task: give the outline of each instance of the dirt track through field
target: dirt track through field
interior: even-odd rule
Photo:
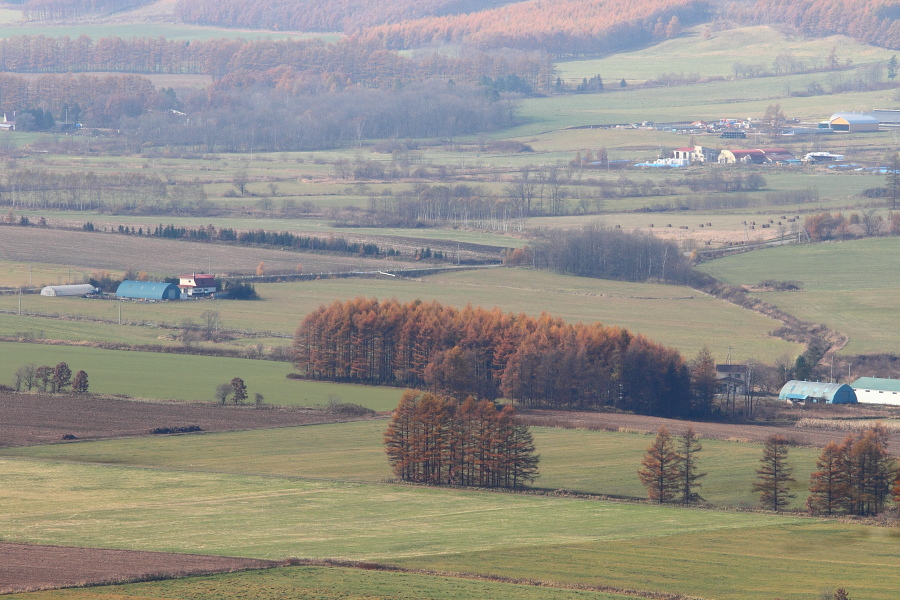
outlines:
[[[77,586],[88,584],[113,583],[162,576],[200,575],[250,569],[270,568],[279,565],[273,561],[213,556],[102,549],[28,545],[11,543],[0,543],[0,594]]]
[[[304,273],[325,273],[409,267],[409,263],[380,259],[286,251],[261,248],[191,242],[156,238],[26,227],[1,226],[0,231],[0,260],[77,266],[97,270],[121,270],[132,269],[154,274],[176,276],[184,273],[212,271],[217,274],[255,274],[260,262],[264,262],[266,274],[294,274],[300,262]]]

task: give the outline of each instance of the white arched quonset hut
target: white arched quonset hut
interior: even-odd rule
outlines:
[[[88,284],[75,284],[71,285],[47,286],[41,289],[41,296],[85,296],[89,294],[98,293],[98,289],[92,285]]]

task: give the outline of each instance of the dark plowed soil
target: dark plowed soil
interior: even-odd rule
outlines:
[[[26,394],[0,394],[0,447],[21,446],[60,442],[68,435],[80,440],[152,435],[151,430],[159,428],[175,429],[197,426],[204,432],[217,432],[281,427],[344,421],[352,419],[320,410],[293,408],[275,408],[257,409],[250,407],[221,406],[209,404],[197,404],[133,401],[101,397],[68,395],[50,396]]]
[[[277,566],[276,562],[250,559],[197,555],[102,549],[26,545],[22,544],[0,543],[0,594],[93,584],[122,582],[157,577],[171,577],[187,575],[198,575]]]

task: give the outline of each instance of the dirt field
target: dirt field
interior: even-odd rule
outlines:
[[[352,420],[347,418],[317,410],[293,408],[270,408],[263,410],[247,407],[132,401],[98,397],[48,396],[25,394],[0,394],[0,447],[9,447],[62,442],[65,435],[72,435],[79,440],[86,440],[150,435],[150,429],[198,426],[205,432],[219,432],[293,426]]]
[[[177,576],[186,575],[198,575],[277,566],[275,562],[239,558],[101,549],[24,545],[20,544],[0,543],[0,594],[67,587],[89,584],[110,583],[147,578],[159,575]]]
[[[637,415],[606,413],[535,410],[518,410],[528,425],[620,431],[655,432],[664,424],[673,434],[681,434],[690,424],[701,437],[715,439],[763,442],[770,435],[781,434],[800,445],[823,447],[830,441],[841,442],[849,432],[809,427],[799,427],[789,424],[783,426],[694,422]],[[852,408],[834,407],[806,409],[797,409],[803,417],[814,419],[856,418],[897,417],[899,413],[887,413],[860,406]],[[894,431],[889,436],[889,450],[896,455],[900,453],[900,432]]]
[[[298,263],[302,263],[304,273],[344,272],[358,270],[380,270],[399,267],[409,267],[411,263],[404,263],[383,259],[370,259],[351,256],[316,254],[215,244],[205,244],[155,238],[23,227],[1,227],[0,232],[0,260],[79,266],[91,269],[123,270],[128,269],[162,275],[175,276],[184,273],[205,271],[209,269],[215,274],[255,274],[259,263],[264,261],[267,274],[295,274]]]

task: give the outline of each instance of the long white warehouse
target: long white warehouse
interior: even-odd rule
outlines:
[[[861,377],[851,384],[857,396],[858,401],[862,403],[868,403],[892,405],[900,405],[900,380],[896,379],[892,379],[868,377]]]

